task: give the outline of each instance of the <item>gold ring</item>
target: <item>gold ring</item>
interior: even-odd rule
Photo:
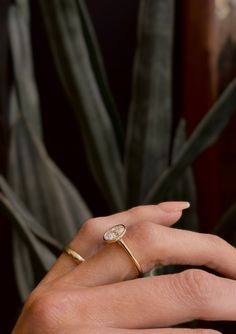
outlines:
[[[64,253],[65,253],[71,257],[77,264],[81,263],[85,261],[85,259],[75,251],[72,249],[68,247],[66,247],[63,249]]]
[[[117,242],[126,252],[130,257],[135,265],[137,270],[138,270],[139,275],[143,274],[143,271],[141,266],[136,258],[130,249],[127,245],[123,240],[122,237],[125,235],[126,231],[127,230],[125,225],[121,224],[117,225],[116,225],[109,229],[104,233],[103,240],[107,243],[113,243]]]

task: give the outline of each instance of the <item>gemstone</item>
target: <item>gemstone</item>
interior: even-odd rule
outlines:
[[[115,242],[121,239],[125,233],[126,231],[126,227],[124,225],[120,224],[114,226],[107,231],[105,233],[103,239],[104,237],[104,241],[109,242]]]

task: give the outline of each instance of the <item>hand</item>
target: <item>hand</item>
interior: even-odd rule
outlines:
[[[65,253],[61,255],[51,270],[31,294],[26,303],[14,330],[12,334],[43,334],[51,333],[64,334],[101,334],[105,333],[114,334],[177,334],[218,333],[212,330],[175,329],[167,327],[195,319],[212,320],[236,320],[236,250],[225,241],[216,236],[175,229],[170,227],[182,216],[182,209],[187,207],[186,202],[166,202],[158,205],[137,207],[108,217],[97,218],[87,221],[69,246],[83,256],[87,260],[79,265]],[[198,269],[187,270],[177,274],[141,278],[137,279],[137,270],[132,260],[117,243],[113,244],[104,244],[102,237],[105,231],[116,224],[124,224],[127,228],[127,232],[123,238],[135,255],[144,271],[150,271],[154,266],[176,264],[204,265],[217,271],[227,278],[222,278]]]

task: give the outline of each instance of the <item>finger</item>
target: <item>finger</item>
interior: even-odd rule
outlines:
[[[98,287],[85,291],[84,304],[78,306],[76,314],[80,314],[80,322],[86,324],[91,319],[85,311],[86,309],[92,317],[93,321],[114,328],[146,328],[167,327],[197,319],[206,320],[217,320],[236,321],[236,281],[229,279],[218,277],[201,270],[191,269],[178,274],[166,275],[144,278]],[[92,325],[91,321],[87,325]]]
[[[79,253],[83,257],[87,259],[97,252],[103,246],[103,241],[102,237],[105,231],[112,226],[118,224],[124,224],[128,227],[143,221],[151,221],[157,224],[161,224],[169,226],[177,222],[182,214],[182,210],[189,207],[189,202],[164,202],[156,205],[139,206],[126,211],[109,216],[91,219],[85,223],[70,245],[71,248]],[[44,283],[62,276],[77,266],[77,264],[68,255],[63,253],[43,281]]]
[[[150,270],[155,266],[160,265],[180,264],[187,265],[207,266],[230,278],[236,278],[236,249],[222,239],[213,235],[204,234],[183,230],[176,229],[151,223],[139,224],[130,227],[127,231],[123,239],[132,251],[145,273]],[[68,279],[72,282],[79,282],[80,285],[91,286],[108,284],[137,277],[137,271],[130,257],[124,251],[121,246],[116,243],[114,244],[109,244],[100,250],[97,254],[68,274]]]
[[[181,328],[175,329],[128,329],[108,328],[104,328],[98,327],[92,328],[88,327],[84,328],[79,328],[79,330],[77,325],[73,325],[73,326],[66,327],[58,332],[58,334],[69,334],[67,333],[74,334],[103,334],[107,333],[112,334],[143,334],[141,333],[148,334],[222,334],[219,332],[214,330],[206,329],[185,329]]]
[[[96,253],[103,244],[102,238],[104,233],[108,229],[112,226],[119,224],[124,224],[128,227],[140,222],[150,221],[154,223],[168,226],[172,225],[178,221],[182,214],[182,210],[189,207],[189,202],[164,202],[157,205],[152,205],[140,206],[118,213],[109,216],[90,219],[83,225],[81,230],[70,244],[70,247],[79,252],[83,254],[84,257],[89,257]]]

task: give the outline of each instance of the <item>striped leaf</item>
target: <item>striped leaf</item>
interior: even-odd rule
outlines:
[[[172,115],[172,101],[171,97],[172,75],[173,30],[174,14],[174,0],[141,0],[140,5],[138,43],[134,71],[133,93],[128,123],[126,161],[128,190],[129,206],[143,201],[154,182],[169,165]]]
[[[40,0],[41,7],[56,65],[63,84],[73,107],[76,113],[91,169],[96,181],[102,192],[104,197],[110,205],[113,210],[120,210],[125,207],[124,192],[124,172],[117,140],[112,122],[104,102],[94,71],[89,55],[88,47],[84,36],[84,32],[79,14],[77,5],[79,0]]]
[[[0,187],[1,191],[5,198],[10,204],[9,208],[17,212],[18,216],[20,216],[28,230],[38,239],[42,242],[57,256],[64,246],[61,244],[49,234],[45,228],[37,222],[24,205],[19,199],[3,177],[0,175]],[[21,223],[18,223],[15,219],[14,212],[12,215],[12,219],[14,223],[21,225]],[[8,210],[10,214],[12,212]]]
[[[204,117],[185,144],[177,157],[174,165],[165,170],[160,178],[155,183],[145,200],[146,203],[157,202],[161,200],[175,185],[177,181],[184,172],[187,167],[205,150],[215,143],[223,130],[228,123],[231,117],[236,110],[236,79],[231,82],[231,83],[226,89],[218,100],[211,109]]]
[[[179,178],[179,179],[173,187],[167,196],[169,200],[179,200],[190,201],[191,205],[190,209],[186,210],[180,221],[175,224],[175,227],[196,231],[198,230],[197,204],[197,200],[196,189],[193,174],[191,168],[192,167],[188,167]],[[181,119],[177,128],[174,140],[171,165],[174,165],[179,154],[186,141],[186,124],[185,120]]]
[[[11,51],[13,62],[14,74],[16,89],[16,93],[19,97],[20,109],[23,113],[25,117],[39,137],[42,138],[42,132],[39,105],[39,99],[34,77],[32,59],[32,55],[30,39],[29,15],[28,0],[17,0],[15,4],[11,5],[9,12],[9,31]]]
[[[11,186],[30,212],[45,229],[57,240],[63,245],[67,244],[73,237],[83,222],[92,216],[81,197],[73,186],[59,170],[49,157],[44,147],[20,112],[16,97],[13,90],[10,106],[10,118],[13,119],[11,130],[11,137],[9,153],[8,180]]]
[[[77,0],[77,4],[81,21],[84,36],[88,50],[88,52],[93,69],[100,91],[101,92],[106,109],[109,114],[116,133],[117,142],[120,147],[120,152],[123,153],[124,137],[124,131],[120,116],[116,109],[116,106],[112,95],[109,86],[106,74],[102,57],[98,43],[95,31],[92,23],[87,9],[85,5],[84,1],[79,1]]]
[[[28,295],[40,280],[50,268],[55,261],[56,257],[43,242],[36,238],[30,229],[26,221],[19,211],[13,206],[7,198],[0,193],[0,210],[5,213],[14,226],[13,233],[13,242],[14,256],[13,258],[16,277],[18,287],[22,301],[25,301]]]
[[[84,221],[92,216],[84,202],[70,182],[65,178],[48,156],[45,150],[30,128],[30,127],[23,118],[19,118],[12,131],[9,159],[8,180],[14,190],[30,211],[35,216],[42,226],[44,226],[52,236],[64,245],[70,241]]]

